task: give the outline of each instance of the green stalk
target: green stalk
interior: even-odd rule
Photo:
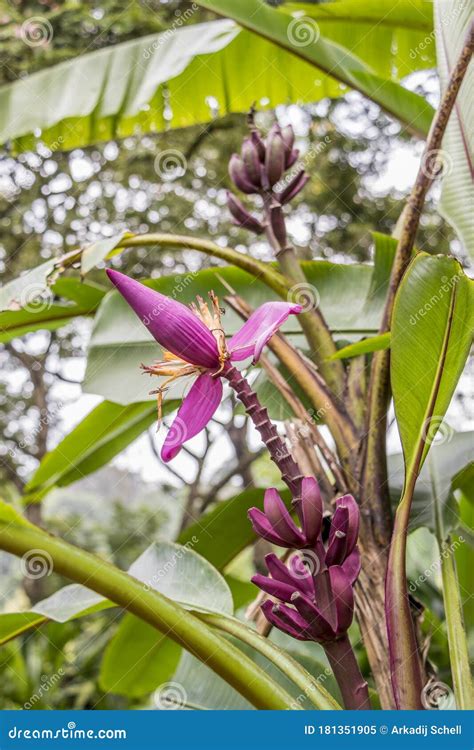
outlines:
[[[271,265],[227,247],[223,247],[211,241],[201,238],[183,235],[159,233],[151,233],[123,238],[107,257],[111,257],[117,255],[121,249],[154,245],[161,247],[173,249],[179,248],[196,250],[210,256],[218,258],[245,271],[263,282],[279,296],[286,299],[290,289],[290,285],[283,276]],[[58,265],[65,267],[73,264],[80,260],[83,250],[74,250],[58,259]]]
[[[397,509],[389,555],[385,592],[385,607],[388,635],[392,686],[397,709],[423,709],[421,697],[423,686],[421,663],[411,611],[406,583],[406,546],[412,496],[417,474],[412,474],[412,481],[408,484]]]
[[[218,629],[235,637],[253,648],[274,664],[284,674],[297,685],[316,708],[322,710],[341,710],[341,706],[337,702],[330,694],[303,666],[273,643],[235,618],[223,615],[198,614],[199,618]]]
[[[232,644],[218,635],[198,618],[155,590],[148,590],[143,583],[103,560],[33,526],[0,523],[0,549],[21,557],[32,549],[42,550],[51,556],[55,571],[76,582],[86,586],[124,608],[172,639],[206,664],[257,708],[271,710],[285,710],[297,708],[291,696],[272,680],[244,654]]]
[[[286,299],[289,291],[289,285],[282,275],[269,264],[255,259],[251,256],[239,252],[231,248],[221,246],[211,241],[201,238],[187,236],[155,233],[122,240],[121,246],[128,247],[155,244],[161,247],[192,249],[220,259],[238,267],[259,279],[272,289],[281,297]]]
[[[316,364],[338,402],[344,389],[344,369],[341,361],[332,361],[331,358],[337,351],[336,345],[328,326],[320,310],[315,306],[311,309],[300,313],[299,321],[304,332],[311,351],[310,357]],[[273,250],[281,271],[290,286],[287,298],[298,302],[301,292],[308,288],[308,282],[299,262],[294,248],[276,237],[272,229],[270,215],[273,196],[271,191],[262,192],[266,219],[266,236],[269,244]],[[283,225],[285,220],[281,206],[275,210],[279,212]]]
[[[470,710],[474,708],[474,691],[471,674],[466,633],[463,620],[462,604],[453,550],[451,546],[449,536],[445,533],[440,502],[437,490],[435,476],[431,472],[431,480],[433,491],[436,535],[439,547],[441,568],[443,599],[447,626],[448,642],[451,669],[456,705],[459,710]]]
[[[347,634],[334,641],[323,644],[325,652],[334,674],[341,692],[344,704],[345,710],[370,710],[371,708],[367,683],[362,675],[353,649]]]

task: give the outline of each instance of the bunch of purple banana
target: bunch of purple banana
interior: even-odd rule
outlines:
[[[317,481],[307,476],[302,482],[301,496],[295,505],[295,510],[301,524],[301,529],[296,525],[276,489],[268,489],[265,494],[263,512],[254,507],[249,512],[249,517],[256,533],[264,539],[278,546],[303,551],[290,557],[288,567],[273,554],[266,555],[266,564],[271,577],[256,575],[252,580],[258,587],[279,601],[275,603],[269,600],[264,602],[262,609],[268,621],[277,628],[299,640],[311,640],[323,643],[337,639],[346,633],[353,619],[354,608],[353,585],[360,571],[360,556],[356,546],[359,523],[359,510],[353,496],[346,495],[336,500],[336,509],[329,524],[323,523],[323,507]]]
[[[260,537],[277,546],[298,551],[285,563],[271,552],[265,559],[269,576],[255,575],[251,580],[272,598],[263,602],[261,608],[269,623],[295,639],[321,643],[336,678],[347,709],[369,709],[370,705],[367,684],[361,673],[347,633],[354,617],[354,600],[353,587],[360,570],[360,556],[356,545],[359,527],[359,508],[351,494],[336,499],[334,512],[330,520],[323,517],[323,507],[318,485],[313,477],[305,477],[301,483],[301,493],[293,506],[301,526],[296,524],[282,499],[275,489],[265,491],[263,512],[256,508],[249,509],[249,517],[255,531]]]
[[[272,126],[265,140],[251,121],[251,135],[243,141],[240,154],[233,154],[229,163],[230,178],[236,187],[245,194],[258,194],[264,196],[270,205],[270,221],[276,236],[281,232],[281,228],[272,224],[279,220],[280,211],[272,211],[271,208],[278,209],[290,201],[302,190],[309,178],[302,169],[289,176],[287,180],[282,180],[284,175],[297,161],[300,152],[294,148],[295,135],[292,126],[280,127],[277,123]],[[241,201],[233,193],[228,192],[228,206],[235,224],[260,235],[266,227],[259,219],[249,212]]]

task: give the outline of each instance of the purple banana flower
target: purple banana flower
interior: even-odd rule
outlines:
[[[302,310],[299,305],[281,301],[264,303],[253,313],[236,334],[226,341],[221,321],[221,313],[217,297],[211,292],[209,305],[198,297],[198,303],[189,307],[157,292],[117,271],[107,270],[109,278],[163,349],[163,360],[142,368],[151,375],[166,376],[165,382],[157,389],[159,414],[164,391],[167,385],[180,377],[193,375],[196,379],[183,401],[165,440],[161,453],[162,458],[166,463],[176,456],[184,443],[199,433],[212,418],[222,399],[223,386],[220,375],[231,362],[237,362],[251,357],[254,363],[258,360],[264,346],[291,314],[297,314]]]
[[[248,511],[255,531],[266,540],[283,547],[299,549],[305,551],[292,557],[288,567],[273,554],[267,555],[266,562],[270,576],[256,575],[251,580],[261,589],[280,602],[275,603],[269,600],[263,603],[262,610],[270,623],[284,632],[300,640],[313,640],[326,644],[344,636],[353,619],[354,607],[353,585],[360,571],[360,557],[356,546],[359,523],[359,509],[352,495],[345,495],[337,500],[326,545],[322,542],[322,505],[317,484],[314,479],[305,478],[302,483],[302,495],[295,508],[302,526],[301,531],[292,519],[285,505],[275,490],[266,490],[263,512],[255,508]]]

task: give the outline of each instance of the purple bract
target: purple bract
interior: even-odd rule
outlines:
[[[110,279],[156,340],[163,348],[163,359],[143,368],[149,375],[164,376],[166,379],[155,392],[158,396],[160,411],[163,392],[167,385],[180,377],[192,376],[197,378],[183,401],[176,417],[166,437],[161,454],[164,461],[169,461],[177,455],[183,444],[201,431],[210,420],[221,402],[223,389],[220,374],[229,362],[241,361],[251,357],[254,363],[258,360],[264,346],[290,315],[299,313],[302,309],[299,305],[282,301],[264,303],[253,313],[236,334],[227,341],[221,322],[221,313],[217,297],[211,292],[209,306],[203,299],[198,297],[197,304],[190,307],[157,292],[117,271],[107,270]]]

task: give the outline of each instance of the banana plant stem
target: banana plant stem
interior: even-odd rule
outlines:
[[[411,500],[416,479],[416,473],[411,479],[400,502],[396,513],[387,569],[385,593],[385,607],[389,645],[392,686],[397,709],[423,709],[422,692],[424,683],[421,662],[409,600],[406,582],[406,552],[408,525],[411,507]]]
[[[246,379],[233,365],[226,363],[221,374],[226,379],[238,398],[244,406],[247,413],[253,422],[268,450],[271,458],[279,469],[283,479],[292,493],[293,501],[300,497],[303,475],[299,467],[291,455],[283,440],[279,435],[275,426],[270,419],[266,408],[262,406],[257,395],[252,389]]]
[[[361,674],[360,669],[351,644],[347,635],[346,635],[335,641],[323,644],[327,657],[332,669],[342,695],[345,709],[350,710],[371,710],[367,683]]]
[[[337,400],[344,387],[344,370],[342,362],[336,360],[330,361],[331,357],[337,352],[336,344],[321,311],[316,305],[316,293],[314,301],[309,298],[310,308],[302,312],[299,317],[300,322],[311,350],[311,357],[317,365]],[[312,291],[298,260],[294,247],[288,243],[282,244],[277,238],[272,230],[270,217],[271,211],[277,211],[283,224],[285,220],[281,206],[272,206],[272,192],[262,192],[266,217],[266,234],[269,245],[271,246],[282,272],[289,284],[288,298],[298,301],[299,297],[308,298],[312,295]]]

